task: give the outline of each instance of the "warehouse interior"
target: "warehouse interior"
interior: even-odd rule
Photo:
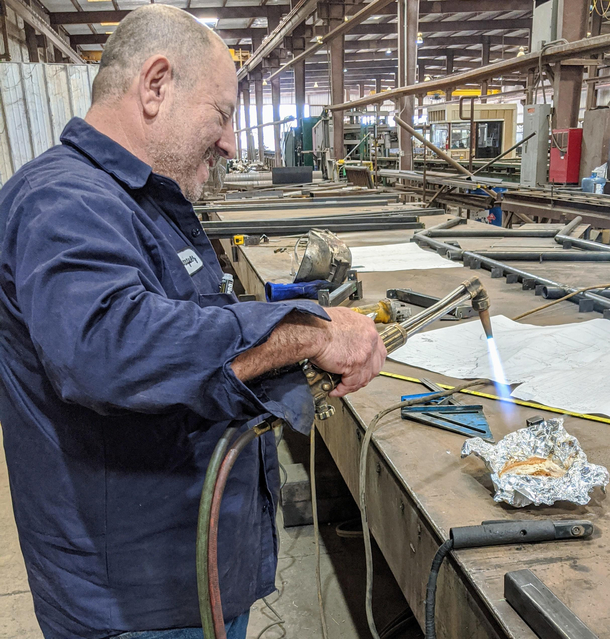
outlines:
[[[337,393],[349,373],[323,368],[311,357],[261,370],[265,413],[239,435],[232,421],[221,436],[212,427],[209,465],[199,478],[189,558],[197,580],[198,634],[169,634],[185,624],[136,628],[120,624],[86,634],[45,630],[34,575],[29,559],[18,505],[28,498],[11,461],[20,440],[1,410],[11,403],[12,364],[0,343],[0,417],[6,453],[0,461],[0,639],[196,638],[215,639],[560,639],[610,639],[610,512],[606,492],[610,463],[610,156],[610,0],[164,0],[214,32],[227,46],[235,68],[236,100],[227,124],[234,153],[221,153],[190,213],[198,219],[177,254],[189,276],[210,268],[197,243],[205,237],[222,269],[221,291],[198,296],[229,298],[237,304],[265,304],[268,310],[303,299],[323,313],[345,308],[373,321],[387,357],[380,371],[353,393]],[[22,317],[7,299],[21,300],[10,262],[26,241],[9,242],[15,211],[7,205],[25,168],[65,141],[65,126],[89,120],[94,82],[123,23],[149,0],[0,0],[0,290],[0,338],[11,344],[9,316]],[[222,614],[235,592],[222,589],[228,574],[241,570],[238,559],[224,565],[222,503],[234,497],[233,478],[245,447],[259,446],[261,464],[271,463],[280,490],[271,545],[278,557],[274,592],[253,602],[241,635]],[[307,394],[307,408],[289,408],[308,428],[298,428],[269,408],[266,383],[293,373]],[[242,343],[258,349],[270,337],[249,338],[255,324],[276,311],[267,310],[255,321],[241,323]],[[45,312],[53,322],[71,309],[71,301],[57,298]],[[56,386],[42,345],[31,336],[32,349]],[[59,565],[57,598],[79,596],[64,584]],[[42,473],[46,463],[31,457],[30,474]],[[181,364],[171,361],[158,375],[177,374]],[[71,539],[66,554],[88,554]],[[273,441],[278,463],[264,461]],[[242,403],[245,390],[228,398]],[[258,393],[248,378],[247,394]],[[24,320],[22,340],[32,327]]]

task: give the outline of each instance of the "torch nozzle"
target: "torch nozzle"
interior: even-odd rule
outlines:
[[[487,339],[493,339],[493,334],[489,310],[483,310],[479,311],[479,315],[484,331],[486,335]]]

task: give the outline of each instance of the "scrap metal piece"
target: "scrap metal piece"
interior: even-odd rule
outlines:
[[[504,596],[507,601],[538,636],[542,639],[595,639],[599,637],[594,633],[529,569],[507,572],[504,579]]]
[[[349,270],[347,276],[347,281],[333,290],[329,288],[320,289],[318,292],[318,301],[321,306],[326,307],[336,306],[348,299],[357,300],[362,299],[363,293],[362,286],[362,282],[358,280],[357,271]]]

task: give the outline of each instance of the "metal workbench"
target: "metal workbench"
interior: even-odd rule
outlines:
[[[605,497],[598,488],[585,508],[566,503],[548,507],[517,509],[493,502],[491,480],[482,462],[475,458],[459,459],[463,437],[400,419],[398,412],[386,418],[371,447],[368,469],[368,514],[372,532],[419,622],[423,624],[425,587],[433,555],[451,527],[476,524],[484,520],[534,518],[591,518],[597,530],[590,540],[456,551],[441,571],[437,600],[438,638],[467,639],[509,638],[534,639],[534,634],[503,599],[503,578],[507,571],[529,568],[602,639],[610,639],[610,509]],[[401,395],[422,391],[423,386],[380,376],[364,389],[336,402],[337,414],[319,429],[353,495],[357,497],[359,445],[367,424],[378,411],[399,400]],[[240,247],[232,263],[247,292],[263,298],[264,281],[290,281],[292,239],[278,238],[265,245]],[[468,268],[360,274],[365,296],[361,304],[383,299],[387,288],[405,287],[441,296],[473,274]],[[507,284],[504,279],[492,279],[487,271],[477,271],[491,298],[493,314],[513,316],[541,305],[543,300],[516,284]],[[556,263],[518,263],[513,264],[564,283],[582,286],[610,281],[610,264],[586,264]],[[565,420],[566,430],[578,438],[592,463],[610,466],[610,425],[571,417]],[[557,415],[519,406],[505,414],[499,402],[482,399],[485,412],[496,440],[513,430],[525,426],[525,419],[538,413],[549,418]],[[524,320],[539,325],[580,322],[601,316],[596,312],[579,314],[577,304],[562,303]],[[343,234],[350,246],[406,242],[414,231]],[[455,380],[387,360],[384,370],[402,375],[427,378],[451,384]],[[562,250],[549,238],[500,240],[518,249],[535,245],[546,250]],[[497,247],[498,240],[487,238],[460,239],[461,247],[471,250]],[[223,219],[247,219],[256,213],[223,213]],[[421,219],[431,226],[447,218],[435,217]],[[231,259],[228,240],[222,240],[227,256]],[[495,393],[492,386],[484,391]]]

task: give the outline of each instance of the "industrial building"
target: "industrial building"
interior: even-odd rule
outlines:
[[[153,0],[0,0],[0,499],[0,639],[594,639],[610,639],[610,472],[610,0]]]

